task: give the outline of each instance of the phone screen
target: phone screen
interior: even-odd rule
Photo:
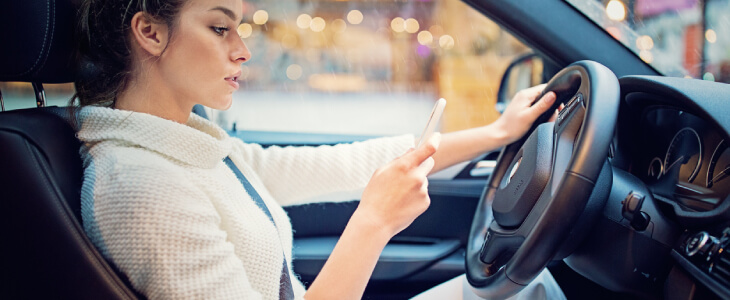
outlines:
[[[416,146],[418,149],[434,132],[445,107],[447,101],[443,98],[440,98],[435,104],[432,111],[428,121],[421,135],[418,143]]]

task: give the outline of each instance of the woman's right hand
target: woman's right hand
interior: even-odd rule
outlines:
[[[407,227],[421,214],[427,209],[430,204],[427,187],[428,183],[426,177],[435,164],[432,156],[438,149],[441,137],[439,133],[434,133],[427,142],[417,149],[413,149],[384,166],[375,171],[364,191],[359,205],[353,217],[357,217],[368,223],[384,229],[392,237]]]
[[[375,171],[364,192],[357,208],[324,266],[306,293],[305,299],[360,299],[382,251],[392,237],[407,227],[428,208],[430,201],[427,191],[427,183],[426,176],[434,166],[433,155],[440,144],[440,134],[434,134],[427,142],[418,149],[412,150]]]

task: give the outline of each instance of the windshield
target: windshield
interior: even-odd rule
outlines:
[[[730,1],[726,0],[610,0],[606,1],[566,0],[631,50],[644,61],[666,76],[695,78],[726,83],[730,82],[730,20]]]

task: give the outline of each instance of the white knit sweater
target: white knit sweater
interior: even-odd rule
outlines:
[[[376,168],[404,153],[413,143],[413,136],[384,138],[346,145],[311,147],[264,148],[228,137],[224,131],[212,123],[193,114],[185,125],[147,114],[96,107],[86,107],[80,112],[81,129],[77,135],[84,143],[81,152],[85,167],[81,204],[83,223],[87,234],[103,255],[127,275],[136,289],[150,298],[183,299],[216,299],[221,298],[278,299],[283,254],[292,267],[292,230],[289,218],[281,206],[306,203],[315,197],[362,190]],[[222,161],[226,156],[230,157],[259,193],[268,207],[276,223],[276,228],[247,193],[235,175]],[[295,274],[291,275],[296,298],[302,298],[305,290]]]

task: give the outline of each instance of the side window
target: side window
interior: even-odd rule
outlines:
[[[448,102],[438,130],[448,132],[489,124],[499,116],[496,97],[502,75],[512,60],[531,50],[480,13],[458,0],[408,1],[340,1],[252,0],[244,2],[244,22],[236,29],[252,52],[252,60],[242,65],[241,88],[233,96],[233,106],[227,111],[215,111],[209,116],[226,130],[235,131],[311,133],[369,136],[420,134],[435,101],[443,96]],[[28,83],[0,82],[6,110],[35,107],[33,87]],[[48,105],[66,106],[74,91],[73,84],[44,84]],[[541,77],[541,66],[538,62],[512,72],[511,77]],[[508,98],[521,88],[537,82],[534,78],[528,83],[508,86]],[[512,78],[511,83],[526,81]]]
[[[244,19],[237,31],[252,52],[252,59],[242,66],[241,89],[235,93],[232,108],[227,111],[213,114],[218,123],[228,130],[299,132],[375,136],[410,133],[420,134],[435,101],[443,96],[448,101],[440,126],[442,133],[489,124],[500,115],[495,108],[497,91],[504,71],[513,59],[531,50],[477,11],[458,0],[406,1],[326,1],[262,0],[244,2]]]

